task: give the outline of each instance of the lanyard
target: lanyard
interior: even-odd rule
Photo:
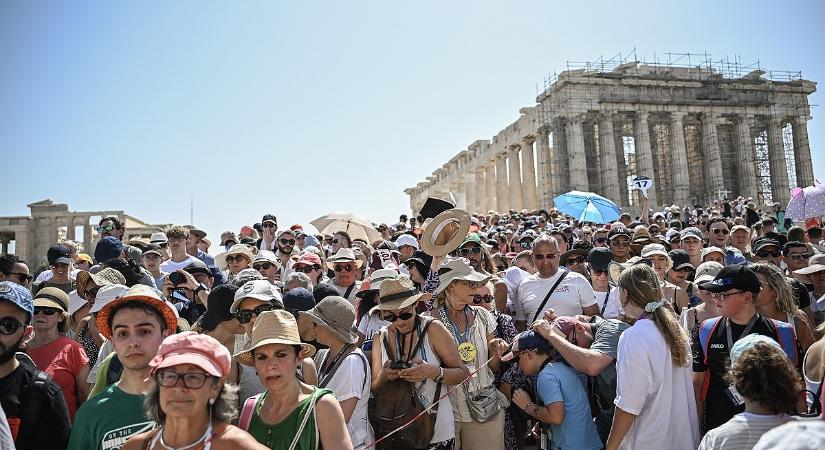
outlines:
[[[453,333],[459,344],[470,341],[470,325],[469,320],[468,305],[465,305],[463,311],[465,319],[466,328],[463,334],[458,327],[453,321],[451,317],[446,313],[446,309],[442,307],[448,319],[453,330]]]
[[[726,331],[728,348],[727,349],[730,354],[734,342],[732,338],[731,323],[730,319],[727,317],[727,324]],[[737,339],[737,340],[742,338],[746,336],[751,330],[759,317],[759,315],[755,314],[748,323],[746,327],[742,333]]]
[[[608,285],[608,290],[605,294],[604,301],[601,310],[600,315],[603,316],[605,311],[609,296],[611,291],[611,287],[609,286]]]
[[[326,359],[328,359],[328,354],[324,362],[322,364],[321,368],[319,368],[319,382],[320,382],[330,375],[337,366],[339,364],[339,360],[346,356],[350,347],[350,344],[346,344],[342,349],[330,362],[329,364],[326,364]],[[323,370],[325,365],[327,370]]]
[[[414,326],[412,331],[403,335],[396,329],[396,339],[397,357],[399,361],[409,361],[415,355],[407,355],[406,359],[404,358],[403,343],[403,336],[410,334],[418,331],[418,317],[417,315],[414,322]],[[413,344],[413,338],[411,337],[409,346],[410,348],[410,352],[412,352]],[[419,337],[420,340],[423,337]]]

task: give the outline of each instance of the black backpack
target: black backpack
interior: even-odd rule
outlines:
[[[45,402],[50,401],[45,394],[47,383],[53,378],[45,372],[38,369],[32,359],[26,353],[18,352],[15,356],[18,361],[21,365],[25,366],[35,374],[32,383],[29,387],[25,400],[21,400],[20,410],[21,428],[23,424],[32,423],[37,423],[41,414],[41,405]],[[38,432],[32,427],[27,430],[30,432]],[[22,440],[19,436],[17,440]]]

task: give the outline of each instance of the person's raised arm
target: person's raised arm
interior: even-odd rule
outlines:
[[[585,348],[580,347],[568,341],[557,327],[545,320],[540,320],[533,324],[532,329],[546,339],[564,358],[573,368],[590,376],[595,376],[599,374],[613,362],[614,358],[603,353]]]
[[[647,195],[642,195],[641,200],[642,211],[640,217],[640,222],[644,223],[645,225],[649,225],[649,210],[650,200]]]

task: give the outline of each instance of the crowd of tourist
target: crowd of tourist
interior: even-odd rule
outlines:
[[[96,230],[100,238],[90,256],[74,241],[57,242],[47,251],[48,268],[39,273],[14,254],[0,257],[0,450],[233,449],[527,449],[798,449],[825,449],[825,395],[825,245],[818,217],[799,224],[785,220],[779,208],[759,208],[749,199],[740,198],[703,207],[668,207],[652,211],[644,201],[639,216],[623,213],[614,223],[582,223],[555,210],[473,213],[445,208],[374,227],[379,239],[368,242],[344,231],[323,235],[297,224],[283,229],[274,214],[265,214],[258,224],[220,233],[216,255],[206,232],[193,226],[175,226],[146,238],[125,239],[125,224],[117,217],[103,217]]]

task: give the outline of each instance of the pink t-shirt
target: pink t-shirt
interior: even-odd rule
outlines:
[[[77,399],[78,393],[76,385],[76,376],[89,361],[84,348],[80,343],[62,335],[52,343],[33,349],[29,349],[28,353],[38,368],[52,376],[63,392],[70,418],[73,421],[77,407]]]

